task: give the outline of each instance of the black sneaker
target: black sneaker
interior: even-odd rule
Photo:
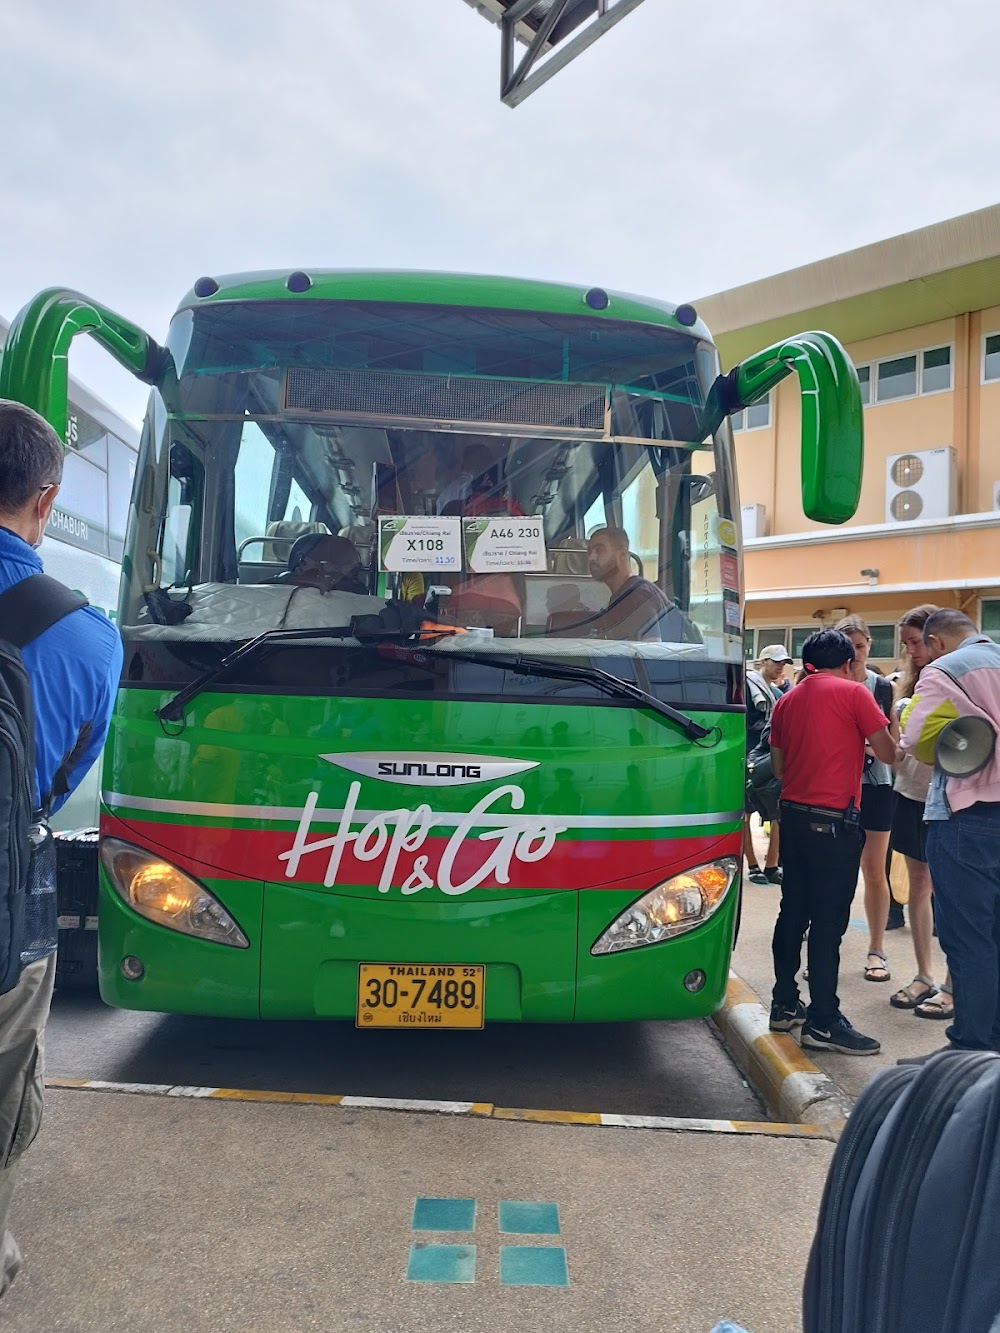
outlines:
[[[806,1019],[806,1011],[803,1003],[797,1002],[794,1008],[777,1002],[772,1004],[770,1014],[769,1029],[774,1032],[789,1032],[798,1027],[802,1027]]]
[[[801,1044],[804,1048],[818,1050],[828,1050],[844,1054],[861,1056],[876,1054],[880,1049],[880,1041],[857,1032],[846,1018],[840,1016],[826,1028],[821,1028],[811,1022],[806,1022],[802,1029]]]
[[[783,878],[783,873],[781,867],[774,867],[772,868],[765,868],[764,873],[766,882],[775,885],[781,885]]]
[[[766,871],[759,866],[755,865],[748,868],[748,878],[751,883],[759,885],[767,885],[769,882],[766,875]]]

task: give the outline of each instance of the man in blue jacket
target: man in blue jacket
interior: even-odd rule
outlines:
[[[53,811],[61,805],[96,760],[104,744],[122,664],[122,647],[117,630],[101,612],[82,606],[55,623],[21,651],[31,684],[35,710],[36,806]],[[34,949],[14,989],[0,997],[0,1298],[5,1293],[21,1267],[21,1256],[7,1223],[17,1161],[36,1136],[41,1120],[43,1092],[43,1036],[53,988],[57,939]],[[0,593],[43,569],[37,553],[62,477],[63,446],[45,419],[22,405],[0,399]]]

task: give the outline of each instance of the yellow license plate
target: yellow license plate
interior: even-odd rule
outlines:
[[[484,999],[485,969],[484,965],[404,964],[375,964],[361,963],[359,967],[356,1026],[364,1028],[389,1027],[482,1029],[484,1025]]]

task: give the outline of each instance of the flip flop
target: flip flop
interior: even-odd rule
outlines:
[[[942,985],[936,996],[922,1001],[913,1010],[914,1016],[921,1018],[939,1021],[951,1020],[954,1015],[954,1003],[951,991]]]
[[[938,992],[937,986],[928,978],[918,975],[909,985],[899,990],[891,996],[889,1002],[892,1007],[903,1010],[914,1010],[921,1004],[932,999]],[[925,987],[919,995],[914,993],[914,988],[919,986]]]
[[[867,955],[868,959],[875,957],[882,961],[874,965],[867,963],[864,969],[864,978],[868,981],[878,983],[887,982],[892,978],[887,966],[887,957],[879,951],[870,950]]]

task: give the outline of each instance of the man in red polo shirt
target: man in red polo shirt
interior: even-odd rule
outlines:
[[[772,944],[776,980],[770,1018],[771,1031],[788,1031],[802,1025],[802,1046],[864,1056],[879,1051],[879,1042],[856,1031],[840,1011],[837,989],[841,945],[857,883],[864,836],[858,821],[866,743],[882,762],[893,763],[896,750],[885,715],[865,686],[850,679],[855,649],[846,634],[827,629],[809,636],[802,649],[805,678],[774,704],[770,738],[773,773],[782,779],[781,830],[784,872],[780,907]],[[809,1010],[800,1003],[796,975],[800,968],[802,939],[808,929]]]

